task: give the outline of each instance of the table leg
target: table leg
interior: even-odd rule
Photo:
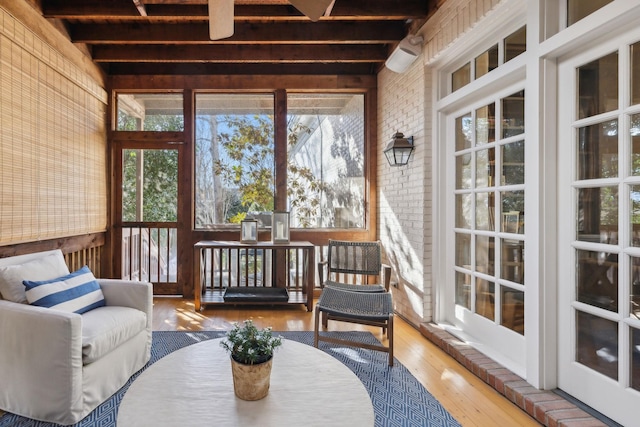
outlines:
[[[196,247],[194,255],[194,279],[195,283],[194,296],[194,304],[196,312],[201,310],[201,300],[202,280],[201,263],[201,259],[202,251]]]
[[[315,267],[315,245],[307,251],[305,251],[306,257],[306,268],[304,269],[307,275],[306,279],[307,291],[307,311],[309,312],[313,311],[313,297],[314,289]]]

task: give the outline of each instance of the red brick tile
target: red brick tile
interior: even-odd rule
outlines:
[[[547,425],[547,412],[563,409],[571,409],[575,408],[575,405],[563,399],[551,401],[540,402],[535,405],[534,418],[541,423]]]

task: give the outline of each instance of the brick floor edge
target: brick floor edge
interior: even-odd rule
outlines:
[[[421,323],[420,328],[420,333],[452,357],[482,380],[519,407],[544,426],[553,427],[606,427],[607,425],[554,392],[535,388],[520,377],[466,343],[457,338],[439,326],[432,323]]]

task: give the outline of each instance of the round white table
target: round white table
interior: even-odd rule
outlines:
[[[275,351],[272,369],[270,390],[266,398],[258,401],[245,401],[235,397],[229,355],[220,345],[220,338],[191,345],[178,350],[157,361],[141,374],[128,389],[119,407],[117,422],[117,427],[170,426],[298,426],[344,426],[353,427],[374,425],[374,412],[370,398],[363,384],[351,370],[335,358],[311,346],[288,340],[283,340],[283,345]]]

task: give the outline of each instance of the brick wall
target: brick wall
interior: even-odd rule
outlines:
[[[432,107],[436,90],[432,86],[432,70],[424,65],[437,56],[441,51],[450,46],[466,31],[476,25],[485,15],[499,4],[500,0],[448,0],[434,15],[419,32],[425,39],[422,56],[404,73],[398,74],[385,68],[378,75],[378,139],[380,146],[378,161],[378,208],[379,216],[378,231],[385,250],[386,260],[392,267],[392,281],[398,285],[393,289],[396,312],[415,325],[432,320],[433,313],[432,294],[432,178],[431,173],[432,151]],[[408,136],[414,136],[415,149],[408,166],[390,168],[382,151],[397,130]]]

